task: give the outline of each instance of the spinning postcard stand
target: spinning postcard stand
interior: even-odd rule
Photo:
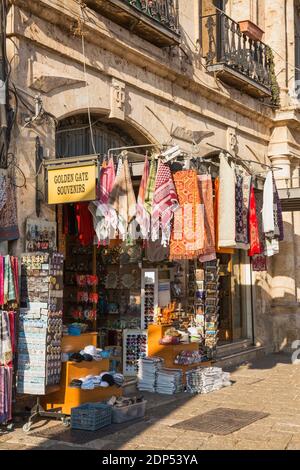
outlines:
[[[61,352],[63,297],[63,256],[58,253],[49,254],[45,253],[22,254],[21,261],[21,304],[19,321],[18,368],[17,393],[34,395],[38,398],[36,404],[32,409],[28,422],[24,425],[23,430],[28,433],[34,421],[41,417],[62,419],[65,426],[69,424],[66,415],[61,413],[61,408],[46,412],[40,404],[40,397],[58,390],[60,381],[61,367]]]

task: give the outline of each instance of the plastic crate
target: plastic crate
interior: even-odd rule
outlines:
[[[104,403],[87,403],[75,408],[72,408],[71,413],[71,428],[74,429],[90,431],[96,431],[106,426],[111,425],[112,421],[112,407]]]
[[[146,400],[142,401],[142,402],[118,408],[119,407],[113,407],[112,410],[112,422],[116,424],[122,423],[136,419],[145,417],[146,407],[147,402]]]

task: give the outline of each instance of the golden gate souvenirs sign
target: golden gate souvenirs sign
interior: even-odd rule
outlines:
[[[48,168],[48,204],[55,204],[88,201],[96,200],[96,167],[95,163],[90,165],[55,169]]]

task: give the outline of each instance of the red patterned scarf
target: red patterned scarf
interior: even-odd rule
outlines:
[[[257,216],[255,194],[253,185],[251,185],[250,196],[250,202],[249,223],[249,227],[250,249],[248,253],[250,257],[261,254],[262,252],[262,248],[259,236],[259,228]]]

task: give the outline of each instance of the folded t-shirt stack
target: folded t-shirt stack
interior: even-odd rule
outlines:
[[[94,360],[99,362],[102,358],[102,354],[101,356],[102,351],[101,349],[97,349],[95,346],[91,345],[90,346],[86,346],[84,349],[79,352],[73,353],[69,356],[69,360],[74,362],[78,362],[88,361],[90,362]]]
[[[194,394],[206,394],[215,391],[219,390],[224,387],[231,385],[230,374],[223,372],[221,368],[215,367],[210,367],[208,368],[202,368],[194,369],[190,371],[186,372],[187,384],[187,391]]]
[[[92,390],[99,387],[105,388],[116,385],[121,386],[124,381],[124,377],[120,374],[116,374],[108,372],[103,372],[98,375],[89,375],[85,377],[78,379],[73,379],[69,386],[73,388],[80,388],[83,390]]]
[[[163,368],[158,371],[157,375],[157,379],[156,392],[162,394],[172,395],[183,391],[183,375],[181,369],[169,369]]]
[[[156,357],[148,357],[140,359],[139,358],[138,381],[138,390],[143,391],[155,392],[156,388],[156,381],[157,373],[163,365],[163,359]]]

